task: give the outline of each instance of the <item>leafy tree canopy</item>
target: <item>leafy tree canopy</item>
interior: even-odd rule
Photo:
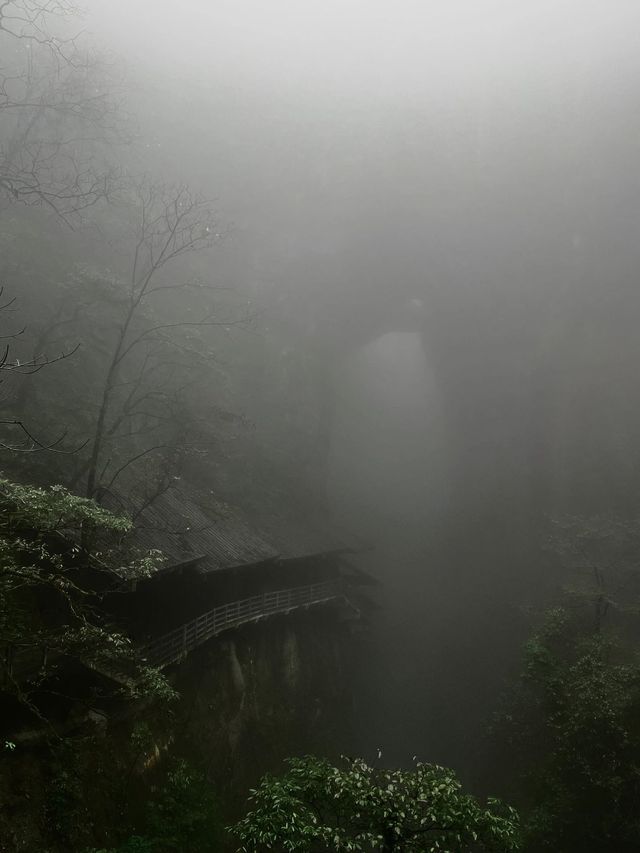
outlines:
[[[506,741],[512,761],[525,770],[522,782],[523,804],[529,813],[525,832],[535,849],[571,851],[597,850],[634,851],[640,849],[640,820],[636,811],[640,790],[640,663],[635,652],[608,632],[594,629],[594,621],[590,611],[557,607],[549,611],[544,622],[526,644],[522,677],[507,712],[499,717],[497,731]]]
[[[281,777],[266,776],[251,796],[252,810],[233,828],[245,851],[269,850],[300,851],[324,850],[341,851],[437,851],[453,853],[475,850],[514,851],[519,849],[518,817],[514,810],[491,798],[483,806],[472,796],[463,792],[461,784],[452,771],[439,766],[419,763],[411,770],[389,770],[371,767],[361,759],[350,759],[342,766],[336,766],[325,760],[309,756],[290,760],[288,771]]]
[[[66,659],[74,659],[93,667],[114,668],[131,673],[131,689],[135,692],[153,691],[167,698],[173,693],[160,674],[138,663],[129,640],[110,625],[100,605],[101,589],[112,590],[128,580],[147,576],[162,559],[158,552],[149,552],[132,559],[119,548],[117,541],[112,548],[106,544],[110,536],[120,537],[131,529],[131,522],[126,518],[111,513],[91,500],[73,495],[63,487],[37,488],[0,479],[0,647],[8,663],[4,688],[38,712],[29,695]],[[100,552],[88,544],[99,539],[106,543]]]
[[[19,528],[31,530],[39,539],[48,534],[62,534],[80,529],[86,523],[108,530],[125,533],[131,529],[131,522],[126,517],[115,515],[101,507],[92,500],[76,496],[63,487],[56,485],[46,488],[38,488],[27,485],[21,485],[0,477],[0,508],[2,512],[1,530],[5,539],[10,540]]]

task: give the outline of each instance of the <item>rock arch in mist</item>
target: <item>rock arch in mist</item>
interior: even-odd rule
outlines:
[[[630,480],[640,433],[638,408],[637,345],[632,334],[620,341],[620,317],[614,315],[609,329],[581,289],[559,309],[542,293],[535,299],[525,291],[488,293],[486,289],[457,286],[445,289],[396,286],[370,291],[367,297],[338,299],[331,316],[315,321],[315,335],[321,341],[327,377],[319,396],[321,400],[320,446],[328,458],[336,410],[336,391],[353,356],[387,334],[419,334],[428,369],[429,395],[436,388],[441,417],[442,450],[447,466],[447,493],[455,513],[473,523],[512,530],[518,525],[535,525],[546,514],[576,509],[586,513],[614,506],[624,509],[632,499],[633,485]],[[624,322],[632,323],[637,311],[629,311]],[[638,300],[629,299],[629,310]],[[433,439],[426,428],[425,440]]]

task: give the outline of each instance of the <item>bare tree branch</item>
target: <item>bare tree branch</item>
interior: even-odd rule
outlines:
[[[21,437],[20,442],[12,442],[5,439],[0,439],[0,449],[13,452],[30,453],[46,451],[65,454],[77,453],[87,445],[86,441],[69,451],[60,447],[68,435],[66,430],[59,437],[52,441],[46,441],[37,437],[22,419],[16,417],[0,418],[0,426],[17,431]],[[38,373],[44,368],[69,358],[75,354],[79,347],[75,347],[54,357],[50,357],[44,354],[34,356],[24,361],[11,357],[10,344],[6,344],[0,354],[0,384],[3,380],[2,373],[28,376]],[[14,339],[23,334],[24,328],[18,332],[2,336],[6,339]],[[11,299],[0,308],[5,310],[14,304],[15,300]],[[4,287],[0,287],[0,298],[4,292]]]
[[[68,435],[66,430],[53,442],[46,443],[37,438],[28,428],[23,421],[15,419],[0,419],[0,425],[4,426],[15,427],[22,433],[26,440],[26,443],[21,444],[10,444],[0,439],[0,449],[13,452],[28,453],[47,451],[68,455],[74,454],[82,450],[87,445],[88,440],[71,450],[66,450],[59,448]]]
[[[181,289],[182,285],[167,285],[156,282],[160,272],[176,261],[194,252],[212,247],[221,238],[211,208],[205,200],[195,195],[184,185],[172,186],[144,179],[133,184],[132,210],[137,213],[128,290],[128,302],[106,372],[92,444],[91,454],[86,467],[87,479],[87,494],[91,496],[99,492],[101,477],[99,473],[100,461],[107,442],[128,419],[135,417],[148,417],[153,423],[166,417],[159,412],[141,410],[140,405],[145,402],[161,402],[167,395],[149,388],[140,396],[139,391],[158,365],[152,363],[152,356],[147,352],[137,377],[131,383],[128,395],[118,404],[119,410],[114,417],[115,392],[123,383],[120,374],[124,363],[136,348],[148,344],[153,349],[166,343],[164,332],[179,328],[217,326],[229,326],[246,322],[247,317],[226,322],[207,315],[200,320],[158,324],[136,331],[135,326],[145,300],[159,290]],[[185,289],[195,283],[186,282]]]
[[[0,191],[12,201],[47,207],[69,225],[80,214],[104,199],[110,198],[119,186],[121,174],[113,167],[100,165],[94,151],[82,157],[78,154],[78,140],[93,141],[100,147],[124,138],[125,116],[116,97],[118,89],[109,64],[81,46],[78,33],[68,37],[54,33],[56,19],[62,22],[60,33],[67,27],[66,22],[79,14],[76,6],[63,0],[1,0],[0,5],[0,36],[7,45],[13,40],[24,43],[31,50],[16,52],[14,62],[16,68],[0,67],[0,112],[3,116],[3,132],[0,138]]]

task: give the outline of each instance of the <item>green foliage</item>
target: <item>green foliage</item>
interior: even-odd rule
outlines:
[[[507,736],[513,757],[525,768],[524,795],[530,806],[526,832],[535,849],[582,851],[589,849],[628,851],[640,849],[640,819],[636,811],[640,792],[640,659],[614,637],[593,629],[593,623],[585,620],[580,611],[555,608],[525,646],[523,673],[513,706],[499,721],[503,736]]]
[[[322,849],[340,851],[439,851],[453,853],[476,850],[514,851],[519,849],[518,818],[514,810],[492,799],[484,806],[463,790],[453,771],[434,765],[418,764],[410,771],[373,768],[360,759],[351,759],[339,768],[322,759],[306,757],[289,760],[289,770],[281,777],[266,776],[251,797],[252,809],[233,829],[244,851],[268,850],[307,851]]]
[[[96,849],[94,848],[86,850],[85,853],[155,853],[156,848],[154,842],[147,838],[140,836],[132,836],[116,848],[107,848]]]
[[[100,611],[100,588],[116,589],[123,581],[149,574],[160,558],[155,552],[133,561],[124,561],[117,547],[99,551],[89,548],[87,541],[107,541],[109,536],[118,537],[132,528],[129,520],[111,513],[90,500],[78,497],[62,487],[36,488],[0,479],[0,650],[11,650],[13,675],[3,686],[35,710],[28,696],[55,668],[64,657],[79,660],[89,665],[131,673],[131,691],[151,693],[166,699],[174,695],[159,672],[138,664],[129,639],[109,627]],[[43,601],[54,615],[47,619],[42,616]]]
[[[164,784],[149,804],[148,833],[154,840],[156,853],[180,853],[187,850],[191,853],[212,853],[218,849],[222,828],[216,797],[211,786],[200,772],[190,767],[183,760],[178,760],[174,766],[168,773]]]
[[[167,774],[162,785],[157,787],[147,805],[144,835],[132,835],[115,847],[97,850],[87,850],[86,853],[200,853],[216,853],[219,849],[223,831],[215,793],[203,775],[182,760],[177,760]],[[149,732],[143,725],[133,734],[133,739],[138,746],[146,744]]]
[[[86,525],[93,525],[102,529],[119,532],[126,532],[131,529],[131,521],[124,517],[112,514],[91,500],[74,495],[62,486],[55,485],[45,489],[21,485],[0,477],[0,510],[2,514],[2,531],[8,533],[21,528],[37,532],[39,538],[51,533],[59,534],[76,531]]]
[[[57,842],[72,847],[90,838],[90,812],[81,769],[81,743],[63,739],[51,752],[48,770],[49,774],[49,781],[44,809],[44,822],[49,835]]]
[[[640,793],[640,658],[636,623],[640,590],[640,574],[636,568],[640,531],[638,521],[600,516],[591,518],[564,518],[554,522],[551,540],[565,580],[563,606],[552,608],[525,647],[523,672],[510,711],[500,721],[512,755],[524,769],[523,795],[530,814],[526,831],[536,848],[569,851],[595,849],[623,851],[640,849],[640,826],[636,806]]]

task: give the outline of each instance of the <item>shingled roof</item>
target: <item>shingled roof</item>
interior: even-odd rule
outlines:
[[[318,514],[296,512],[282,508],[265,510],[248,518],[239,508],[217,502],[214,497],[194,493],[184,486],[176,486],[159,497],[138,516],[133,540],[135,547],[143,550],[158,549],[169,558],[165,568],[194,563],[199,571],[206,573],[280,559],[292,559],[328,553],[347,552],[357,550],[357,544],[354,538],[342,533]]]

